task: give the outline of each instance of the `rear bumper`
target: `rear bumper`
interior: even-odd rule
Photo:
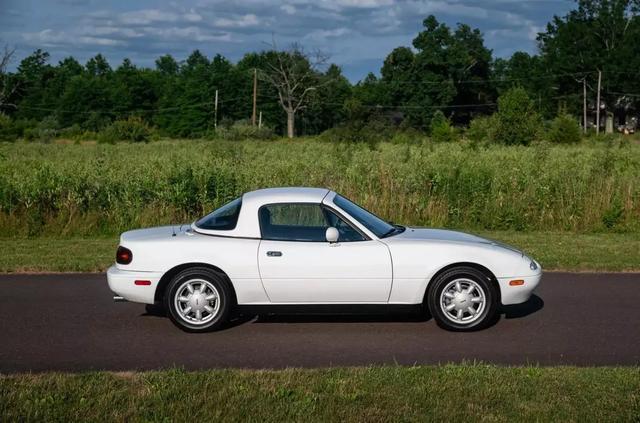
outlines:
[[[148,304],[153,304],[154,302],[156,288],[162,276],[161,272],[148,272],[130,271],[119,269],[114,265],[109,268],[107,272],[107,279],[110,290],[115,294],[129,301]],[[150,285],[138,285],[135,281],[149,281]]]
[[[501,294],[501,301],[503,305],[508,305],[519,304],[525,302],[529,299],[540,282],[542,276],[542,272],[538,273],[539,274],[523,277],[518,277],[498,278]],[[521,285],[513,286],[508,283],[514,280],[521,280],[525,282]]]

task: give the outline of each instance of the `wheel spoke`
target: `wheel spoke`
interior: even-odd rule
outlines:
[[[468,311],[471,315],[475,315],[476,314],[476,310],[470,305],[467,309]]]
[[[471,294],[475,289],[475,286],[474,285],[470,285],[466,291],[467,294]]]
[[[444,296],[447,298],[451,299],[455,297],[455,295],[454,294],[450,292],[446,292],[445,294],[444,292]]]
[[[471,302],[476,303],[481,303],[483,301],[482,298],[483,297],[473,297],[472,299],[471,297]]]
[[[462,288],[460,282],[458,281],[456,281],[455,288],[457,292],[462,292]]]
[[[175,292],[173,299],[173,306],[180,318],[189,324],[196,325],[203,327],[212,321],[219,312],[221,303],[224,299],[220,294],[214,283],[205,279],[197,278],[184,281]]]
[[[446,310],[449,311],[453,310],[455,308],[455,304],[452,303],[450,304],[447,306],[446,305]]]
[[[463,310],[461,309],[460,308],[457,312],[457,316],[456,316],[458,320],[461,320],[463,316]]]

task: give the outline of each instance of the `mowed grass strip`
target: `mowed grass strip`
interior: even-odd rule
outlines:
[[[539,261],[545,270],[588,271],[640,271],[640,237],[634,234],[581,234],[562,232],[543,232],[527,233],[504,231],[478,232],[478,235],[501,241],[516,246]],[[3,253],[0,257],[0,273],[25,272],[103,272],[114,262],[115,251],[118,242],[117,237],[99,238],[63,238],[42,237],[38,238],[0,238]]]
[[[640,416],[640,368],[500,367],[485,365],[446,365],[434,367],[386,367],[315,369],[311,370],[291,369],[277,371],[219,370],[188,372],[177,370],[137,373],[108,373],[13,375],[0,377],[0,416],[3,421],[271,421],[464,421],[472,418],[487,421],[636,421]]]

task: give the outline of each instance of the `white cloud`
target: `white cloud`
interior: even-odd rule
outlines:
[[[175,40],[177,39],[189,41],[204,42],[218,41],[231,42],[232,40],[231,34],[227,33],[212,33],[202,29],[202,28],[192,26],[190,27],[180,27],[158,28],[148,28],[147,33],[162,39]]]
[[[259,20],[255,14],[247,14],[233,18],[219,18],[214,21],[214,26],[222,28],[243,28],[255,26],[259,25]]]
[[[41,31],[33,33],[24,33],[22,36],[25,41],[38,45],[46,47],[54,47],[64,45],[85,45],[108,46],[113,46],[124,45],[125,43],[119,40],[103,37],[98,37],[87,35],[82,35],[78,36],[60,31],[56,31],[51,29],[46,29]]]
[[[341,37],[350,33],[350,30],[346,28],[337,28],[330,30],[316,30],[306,35],[304,38],[319,41],[323,41],[329,38]]]
[[[280,6],[280,9],[289,15],[294,15],[296,12],[296,7],[290,4],[284,4]]]

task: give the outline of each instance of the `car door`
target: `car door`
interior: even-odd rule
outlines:
[[[258,262],[261,279],[270,301],[276,303],[379,303],[388,301],[392,280],[392,267],[390,253],[386,245],[376,240],[371,240],[326,207],[313,203],[281,203],[262,206],[259,215],[262,236],[258,253]],[[325,233],[329,226],[337,227],[340,235],[336,243],[327,243]]]

